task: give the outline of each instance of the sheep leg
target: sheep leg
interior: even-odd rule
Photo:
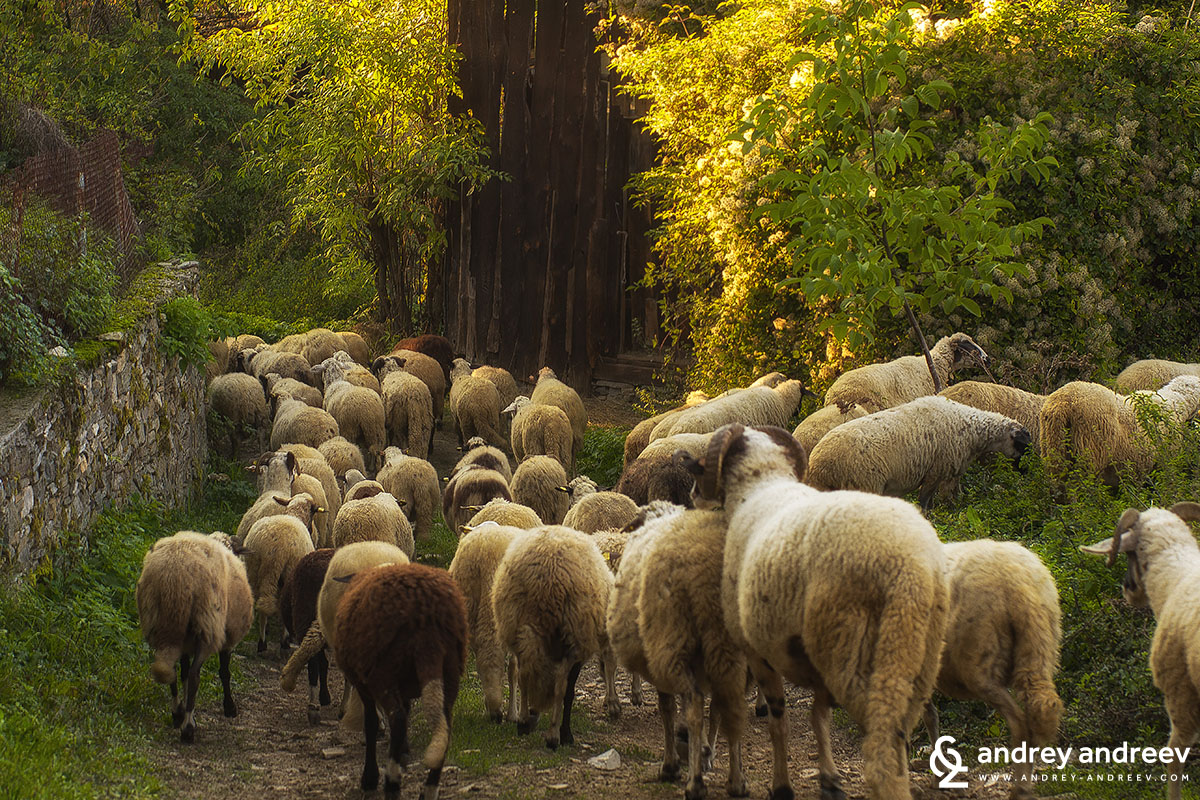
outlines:
[[[373,791],[378,787],[379,773],[376,751],[376,743],[379,732],[379,723],[377,707],[373,697],[360,689],[359,693],[363,703],[363,728],[365,740],[365,761],[359,787],[364,791]]]
[[[932,699],[925,704],[924,715],[924,721],[931,745],[936,742],[940,735],[940,723],[937,708]]]
[[[644,703],[641,676],[634,672],[630,672],[630,703],[634,706],[640,706]]]
[[[267,638],[268,616],[264,613],[260,612],[259,619],[259,635],[257,645],[257,650],[258,654],[262,654],[266,652],[267,648]]]
[[[773,756],[772,787],[768,800],[793,800],[795,795],[789,781],[787,761],[787,747],[788,731],[783,683],[781,675],[763,661],[755,676],[766,699],[769,713],[768,732],[771,740]]]
[[[193,659],[187,672],[187,679],[186,690],[187,696],[185,714],[181,731],[181,741],[185,743],[193,743],[195,736],[194,710],[201,668],[209,653],[202,647]]]
[[[509,690],[509,697],[507,709],[507,720],[516,722],[523,717],[518,717],[518,707],[517,660],[515,655],[510,655],[508,660],[507,669],[507,678]]]
[[[550,724],[546,737],[546,746],[553,750],[561,744],[572,745],[574,741],[571,725],[571,715],[574,699],[577,679],[582,666],[582,661],[578,661],[570,666],[566,675],[559,669],[556,676],[553,705]]]
[[[659,775],[659,781],[673,782],[679,779],[680,770],[679,765],[679,755],[676,746],[675,720],[676,708],[674,695],[658,692],[658,704],[664,728],[664,759]]]
[[[331,704],[331,697],[328,688],[328,676],[329,660],[323,648],[317,655],[319,678],[319,691],[318,698],[320,706],[327,706]]]
[[[755,702],[755,715],[758,717],[766,717],[768,713],[768,709],[761,685],[755,682],[756,695]]]
[[[685,800],[703,800],[708,792],[703,781],[703,750],[704,696],[693,687],[692,691],[684,695],[683,700],[689,733],[689,777],[685,790]]]
[[[817,689],[814,693],[811,711],[811,724],[817,743],[820,787],[822,800],[845,800],[846,795],[841,787],[841,777],[833,760],[830,729],[832,714],[832,698],[827,690]]]
[[[607,647],[601,655],[601,666],[605,684],[605,707],[608,718],[614,720],[619,718],[621,713],[620,702],[616,686],[616,659]]]
[[[178,688],[178,681],[173,680],[170,685],[172,718],[172,724],[173,728],[180,728],[183,722],[185,713],[184,708],[184,703],[180,698]],[[181,679],[184,683],[184,690],[186,693],[186,677],[190,660],[188,655],[184,654],[180,656],[179,666]]]
[[[520,689],[520,699],[519,714],[517,722],[517,733],[520,735],[530,734],[536,725],[536,714],[532,713],[529,708],[529,691],[530,687],[528,677],[522,674],[519,679]],[[514,656],[514,670],[516,669]]]
[[[494,722],[499,723],[503,721],[501,709],[503,702],[503,686],[502,681],[503,653],[496,641],[485,640],[476,651],[476,664],[481,686],[485,711]]]
[[[742,740],[745,722],[745,703],[744,692],[738,691],[736,678],[728,683],[714,682],[712,725],[714,732],[718,716],[728,744],[729,752],[729,773],[726,785],[727,794],[731,797],[744,797],[748,795],[744,774],[742,759]]]
[[[310,724],[319,724],[320,720],[319,686],[321,679],[319,657],[321,653],[307,661],[307,670],[309,689],[309,699],[307,709],[307,717]]]
[[[385,771],[384,790],[385,798],[395,798],[399,796],[404,765],[410,761],[410,750],[408,734],[409,701],[404,701],[390,716],[389,723],[390,731],[389,756]]]
[[[238,716],[238,710],[231,691],[231,672],[230,667],[231,651],[222,651],[218,653],[219,661],[219,676],[222,684],[223,700],[223,712],[225,717],[231,718]]]

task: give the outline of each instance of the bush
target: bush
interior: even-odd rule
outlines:
[[[159,347],[166,355],[179,358],[183,368],[202,365],[212,357],[207,343],[214,338],[211,315],[193,297],[183,296],[168,301],[159,308],[160,323]]]

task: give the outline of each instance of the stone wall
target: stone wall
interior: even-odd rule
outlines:
[[[157,498],[171,506],[191,499],[207,457],[203,370],[192,367],[181,372],[177,359],[164,357],[156,345],[159,332],[157,306],[172,297],[194,293],[198,275],[195,262],[155,266],[134,283],[133,290],[143,293],[142,312],[128,330],[99,337],[106,341],[96,365],[79,368],[75,374],[60,379],[54,387],[7,403],[0,432],[0,516],[3,537],[0,552],[0,577],[9,582],[45,564],[65,535],[87,532],[100,512],[137,494]]]

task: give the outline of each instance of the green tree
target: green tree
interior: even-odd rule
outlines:
[[[780,283],[799,284],[809,304],[833,301],[819,326],[854,348],[873,338],[880,313],[904,314],[924,352],[936,386],[939,382],[916,314],[966,312],[980,317],[979,295],[1012,300],[1011,292],[1001,281],[1025,270],[1013,257],[1016,245],[1040,235],[1049,218],[1039,217],[1005,226],[1001,217],[1014,206],[995,192],[1000,185],[1027,177],[1037,185],[1058,165],[1053,157],[1037,155],[1047,139],[1050,114],[1040,113],[1028,122],[1008,128],[985,117],[974,132],[979,154],[979,166],[949,152],[936,159],[931,136],[939,123],[932,113],[954,89],[943,79],[910,86],[908,66],[914,19],[925,16],[924,8],[914,3],[882,10],[870,0],[854,0],[838,8],[817,4],[809,8],[801,32],[807,44],[789,60],[802,91],[773,90],[761,96],[735,134],[746,154],[758,147],[770,166],[763,179],[770,199],[759,212],[787,233],[794,274]]]
[[[334,0],[286,0],[282,2],[240,4],[247,23],[205,36],[196,33],[196,21],[181,3],[172,6],[187,40],[187,51],[206,70],[222,70],[226,81],[237,79],[264,113],[242,129],[251,167],[280,175],[287,181],[295,224],[314,228],[325,242],[333,271],[371,270],[378,293],[378,318],[400,330],[411,330],[431,263],[438,258],[446,245],[441,209],[463,180],[476,185],[487,177],[478,127],[472,120],[452,117],[446,110],[447,97],[458,92],[453,75],[454,53],[446,43],[445,3],[429,0],[338,2]]]

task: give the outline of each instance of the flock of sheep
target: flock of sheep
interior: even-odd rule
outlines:
[[[624,471],[613,492],[574,472],[588,419],[579,395],[545,367],[528,397],[502,368],[470,367],[441,336],[409,338],[373,361],[360,337],[319,329],[270,345],[245,335],[214,344],[208,400],[230,422],[231,454],[247,435],[271,445],[252,465],[261,491],[234,535],[184,532],[159,540],[146,555],[136,599],[156,681],[171,685],[173,719],[184,741],[193,740],[195,695],[201,663],[218,653],[226,716],[237,714],[229,685],[229,654],[259,616],[258,651],[266,650],[269,619],[281,621],[281,650],[300,642],[282,671],[285,690],[307,669],[311,723],[328,703],[329,654],[346,677],[343,724],[360,724],[367,740],[362,788],[378,786],[376,743],[381,708],[391,731],[384,790],[394,794],[409,758],[408,714],[418,698],[435,732],[425,754],[425,799],[435,799],[468,644],[475,657],[487,714],[528,734],[548,714],[547,747],[573,743],[571,713],[580,666],[595,656],[602,662],[607,713],[618,716],[617,665],[631,672],[630,702],[641,704],[643,679],[657,689],[665,739],[661,779],[678,780],[685,750],[688,800],[705,797],[704,775],[719,730],[729,745],[729,796],[749,794],[740,754],[749,689],[756,683],[773,750],[770,798],[791,798],[783,682],[810,688],[821,798],[845,798],[830,739],[831,709],[841,705],[862,729],[863,774],[871,799],[910,798],[907,740],[919,717],[937,738],[932,692],[985,701],[1006,718],[1013,744],[1047,745],[1056,737],[1062,708],[1054,683],[1062,635],[1053,577],[1035,554],[1017,543],[986,540],[943,545],[919,508],[894,496],[918,490],[922,508],[953,492],[970,463],[992,452],[1016,459],[1033,444],[1055,471],[1081,462],[1107,481],[1149,470],[1152,456],[1133,406],[1157,404],[1161,419],[1187,421],[1200,409],[1200,368],[1168,362],[1137,362],[1117,379],[1121,393],[1077,381],[1045,397],[992,383],[960,382],[938,394],[924,358],[915,355],[847,371],[828,389],[825,406],[786,432],[808,389],[776,372],[711,399],[695,392],[683,406],[639,423],[626,439]],[[1085,550],[1130,559],[1125,595],[1160,616],[1150,663],[1172,721],[1171,746],[1187,747],[1200,732],[1199,682],[1190,670],[1200,552],[1186,522],[1200,519],[1200,505],[1180,504],[1170,510],[1127,511],[1112,538]],[[439,500],[444,521],[461,538],[448,572],[411,563],[416,540],[429,538]],[[448,386],[452,421],[465,454],[442,483],[428,457]],[[957,332],[931,349],[943,385],[957,371],[989,360],[971,337]],[[1032,765],[1015,763],[1012,796],[1032,798]]]

